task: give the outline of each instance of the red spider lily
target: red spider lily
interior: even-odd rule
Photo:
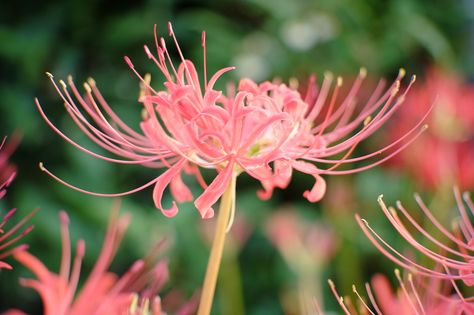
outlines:
[[[460,215],[459,221],[455,225],[455,231],[451,232],[440,223],[416,193],[415,198],[424,216],[432,223],[435,230],[430,233],[415,220],[403,206],[401,202],[397,202],[397,208],[386,207],[381,195],[378,200],[383,212],[400,235],[415,249],[430,261],[431,265],[443,266],[443,270],[434,269],[427,265],[418,263],[412,258],[402,254],[393,247],[371,228],[367,222],[356,214],[356,219],[366,235],[380,251],[394,262],[407,269],[422,275],[450,279],[461,279],[468,286],[474,286],[474,263],[473,246],[474,228],[469,218],[474,214],[474,206],[468,194],[464,194],[464,200],[468,207],[464,205],[459,190],[455,187],[454,192]],[[423,240],[417,239],[411,231],[415,231],[421,234],[424,238]]]
[[[416,146],[412,146],[394,159],[393,164],[409,171],[418,180],[427,187],[436,188],[443,184],[451,185],[456,184],[463,190],[468,190],[474,188],[474,169],[472,169],[472,162],[474,158],[474,113],[472,109],[474,102],[474,87],[463,83],[460,78],[437,69],[433,69],[428,72],[426,80],[415,87],[407,98],[405,104],[397,114],[396,123],[389,129],[390,139],[397,139],[401,134],[401,130],[410,126],[417,121],[417,115],[423,115],[426,111],[428,106],[434,102],[434,109],[427,122],[431,127],[429,131],[418,141]]]
[[[416,278],[416,283],[410,273],[406,279],[402,280],[399,270],[394,270],[399,284],[398,290],[393,293],[390,283],[386,277],[382,275],[375,275],[372,279],[370,286],[367,282],[365,287],[369,301],[368,303],[359,293],[354,284],[353,291],[357,297],[357,304],[353,303],[350,298],[340,296],[333,282],[329,279],[329,284],[332,292],[337,299],[344,313],[348,315],[364,314],[391,315],[420,315],[424,314],[437,315],[451,315],[472,314],[474,311],[474,304],[471,298],[466,299],[457,290],[455,295],[451,295],[452,288],[449,282],[440,279]]]
[[[31,225],[24,228],[25,225],[37,211],[36,209],[30,213],[13,226],[7,228],[9,221],[14,215],[18,209],[13,209],[6,212],[0,220],[0,269],[12,269],[12,266],[2,260],[17,251],[25,250],[28,246],[24,244],[14,246],[21,238],[31,232],[34,227]],[[8,186],[9,186],[15,177],[16,173],[15,167],[9,163],[9,159],[18,142],[18,139],[14,137],[12,141],[6,142],[6,137],[0,144],[0,200],[6,195]]]
[[[76,244],[76,254],[71,267],[71,250],[69,228],[69,218],[65,212],[60,212],[62,251],[59,273],[55,273],[47,269],[39,259],[25,251],[14,253],[15,258],[34,273],[37,279],[20,279],[22,286],[30,287],[37,291],[43,301],[44,314],[65,315],[81,314],[134,315],[148,314],[159,315],[164,314],[161,310],[160,298],[156,295],[168,278],[167,262],[163,260],[153,264],[155,254],[155,248],[149,257],[135,262],[124,275],[120,276],[108,271],[131,218],[127,215],[118,217],[114,210],[111,217],[100,254],[91,272],[78,293],[78,286],[83,258],[85,254],[85,241],[79,240]],[[190,310],[188,305],[182,308],[187,311],[178,314],[192,314],[194,310]],[[10,310],[11,314],[15,314],[16,310]]]
[[[143,76],[137,71],[129,58],[125,57],[126,62],[140,80],[142,88],[139,100],[143,107],[140,132],[134,130],[122,121],[103,98],[93,78],[84,83],[85,97],[76,87],[71,77],[57,85],[52,75],[48,73],[69,114],[76,124],[98,145],[121,158],[112,158],[95,153],[81,146],[58,129],[48,118],[37,100],[38,109],[45,120],[56,133],[81,150],[106,161],[125,164],[138,164],[152,168],[168,168],[164,173],[142,186],[120,194],[104,194],[86,191],[61,180],[40,164],[42,170],[73,189],[99,196],[123,196],[154,185],[153,198],[156,206],[169,218],[177,214],[178,208],[174,201],[170,208],[164,208],[161,201],[164,190],[169,186],[175,201],[182,202],[192,200],[203,218],[213,217],[214,211],[212,207],[223,194],[232,179],[244,172],[260,181],[264,190],[257,192],[262,199],[270,198],[275,187],[284,188],[288,185],[294,170],[312,175],[316,180],[312,189],[305,191],[304,196],[311,202],[319,201],[325,193],[326,183],[321,176],[355,173],[375,166],[387,160],[409,144],[422,131],[421,120],[410,131],[380,150],[355,158],[348,158],[359,143],[379,129],[402,104],[415,77],[404,91],[400,93],[400,83],[406,72],[402,69],[394,82],[386,88],[382,79],[369,98],[358,108],[358,93],[367,72],[363,68],[345,96],[341,96],[342,78],[338,77],[333,89],[334,76],[325,74],[321,87],[317,86],[315,77],[311,77],[304,95],[286,84],[271,82],[256,83],[248,79],[241,80],[237,88],[230,88],[227,94],[214,88],[216,81],[233,67],[221,69],[207,80],[205,32],[202,37],[204,64],[203,87],[192,61],[184,59],[170,23],[169,33],[175,44],[181,60],[179,67],[174,67],[163,38],[158,38],[155,31],[156,55],[145,45],[146,56],[154,62],[165,78],[164,90],[156,91],[150,84],[150,75]],[[194,175],[205,191],[196,199],[181,178],[183,172]],[[199,167],[217,170],[217,175],[208,186],[201,177]],[[339,166],[367,160],[371,163],[350,169],[338,170]]]

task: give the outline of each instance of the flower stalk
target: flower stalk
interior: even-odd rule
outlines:
[[[233,174],[231,179],[223,195],[221,200],[215,233],[208,262],[198,311],[197,315],[206,315],[210,314],[220,265],[222,259],[227,227],[231,218],[231,214],[235,200],[235,192],[236,174]]]

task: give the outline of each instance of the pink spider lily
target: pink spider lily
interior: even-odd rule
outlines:
[[[356,219],[366,235],[379,250],[390,259],[401,266],[418,274],[428,276],[449,279],[459,279],[469,286],[474,286],[474,264],[473,245],[474,229],[470,217],[474,212],[474,204],[466,192],[462,199],[460,191],[455,187],[454,194],[460,214],[459,220],[455,222],[455,230],[451,232],[441,224],[437,218],[432,214],[419,195],[415,194],[415,199],[423,214],[436,230],[430,232],[415,220],[398,200],[396,208],[387,207],[380,195],[378,201],[384,214],[402,237],[429,261],[430,265],[417,262],[414,258],[402,254],[387,242],[369,226],[368,222],[356,215]],[[442,266],[442,270],[432,269],[431,265]],[[421,240],[415,236],[415,231],[425,238]],[[467,208],[463,202],[463,198]]]
[[[432,278],[416,278],[416,282],[410,273],[406,279],[402,279],[399,270],[394,270],[400,287],[393,293],[390,283],[386,277],[382,275],[376,275],[372,278],[371,285],[365,283],[365,289],[368,297],[368,301],[361,296],[354,284],[353,291],[357,298],[356,303],[353,303],[349,297],[341,297],[337,291],[334,283],[329,279],[329,284],[332,292],[338,301],[339,305],[346,315],[369,314],[376,315],[451,315],[472,314],[474,311],[474,303],[472,298],[464,298],[455,287],[456,294],[452,295],[451,292],[453,288],[444,280]],[[320,310],[317,314],[323,314]]]
[[[62,253],[59,273],[50,272],[38,258],[25,251],[15,253],[14,257],[22,264],[33,272],[37,279],[20,279],[20,283],[37,291],[42,300],[45,315],[101,314],[114,315],[139,315],[141,310],[147,309],[154,315],[162,315],[160,298],[156,295],[168,278],[167,262],[163,260],[154,264],[155,249],[151,252],[150,257],[136,261],[125,274],[120,277],[108,270],[117,251],[130,220],[128,215],[118,217],[115,210],[111,217],[100,254],[91,272],[78,292],[78,286],[83,258],[85,254],[85,241],[79,240],[76,244],[76,254],[72,258],[69,229],[69,218],[65,212],[60,212]],[[191,312],[181,314],[191,314]]]
[[[36,99],[36,104],[41,114],[50,127],[64,139],[84,152],[106,161],[124,164],[138,164],[152,168],[167,168],[165,172],[142,186],[120,194],[106,194],[91,192],[76,187],[55,176],[40,163],[41,169],[59,181],[76,190],[99,196],[123,196],[154,185],[153,198],[155,204],[168,218],[177,214],[179,208],[174,200],[170,208],[163,207],[161,200],[165,189],[169,186],[175,201],[180,202],[192,200],[203,218],[213,217],[213,206],[238,174],[245,172],[261,182],[263,189],[257,193],[263,199],[270,198],[275,187],[284,188],[288,185],[294,170],[313,175],[316,184],[303,194],[311,202],[320,201],[327,187],[323,176],[355,173],[378,165],[396,154],[410,143],[423,129],[421,119],[410,131],[380,150],[359,157],[349,158],[357,145],[380,128],[402,104],[409,89],[415,80],[414,76],[405,90],[400,92],[401,81],[405,74],[403,68],[394,82],[386,88],[382,79],[369,98],[359,106],[358,93],[366,74],[365,68],[361,70],[346,95],[341,95],[342,78],[326,73],[321,86],[317,86],[315,77],[310,77],[305,94],[283,83],[265,82],[258,84],[248,79],[242,79],[236,88],[232,86],[226,94],[215,88],[216,81],[225,73],[235,68],[229,67],[219,70],[208,79],[206,68],[206,48],[204,31],[202,37],[204,56],[203,86],[192,62],[184,58],[170,23],[169,33],[175,43],[181,62],[175,69],[164,40],[155,36],[156,54],[144,45],[146,55],[154,62],[165,78],[164,90],[158,91],[151,86],[149,74],[142,76],[126,56],[125,61],[140,80],[142,86],[139,101],[143,107],[140,131],[136,131],[123,122],[104,99],[92,78],[84,84],[85,96],[80,92],[70,76],[66,83],[60,79],[58,86],[51,74],[47,73],[64,103],[68,113],[77,125],[97,144],[120,158],[104,156],[89,150],[68,137],[50,121]],[[181,178],[182,172],[194,175],[204,190],[196,199]],[[217,170],[217,176],[208,185],[200,175],[199,167]],[[338,170],[339,166],[370,160],[366,165]]]
[[[8,227],[10,220],[18,210],[14,208],[6,212],[0,220],[0,269],[12,269],[12,266],[2,260],[15,252],[25,250],[28,246],[25,244],[19,245],[15,245],[19,240],[32,231],[33,227],[32,225],[25,227],[25,225],[37,211],[36,209],[30,213],[13,226]],[[18,142],[18,139],[14,137],[12,141],[7,142],[5,137],[0,144],[0,201],[6,195],[8,186],[9,186],[15,177],[16,173],[15,167],[9,163],[9,158]]]

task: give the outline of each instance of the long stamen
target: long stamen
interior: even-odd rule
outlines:
[[[426,313],[417,291],[414,285],[413,278],[412,274],[410,272],[408,275],[408,281],[410,285],[412,291],[414,295],[419,307],[423,314],[427,314]]]
[[[168,22],[169,37],[170,36],[172,37],[174,41],[182,62],[188,74],[191,75],[191,73],[188,67],[185,59],[183,55],[176,37],[173,30],[171,22]],[[194,83],[191,79],[190,82],[187,83],[191,84],[195,89]]]
[[[40,162],[39,165],[40,170],[44,172],[57,181],[70,188],[79,192],[85,193],[90,195],[102,197],[119,197],[129,195],[142,190],[154,184],[158,181],[159,177],[156,178],[141,186],[131,190],[125,192],[117,193],[109,193],[111,194],[103,193],[98,193],[90,191],[85,190],[68,183],[52,173],[46,168],[42,162]]]
[[[66,296],[63,301],[68,304],[63,306],[67,309],[72,302],[79,282],[81,267],[85,252],[85,244],[84,240],[79,240],[76,245],[76,253],[71,273],[69,284],[67,288]]]
[[[362,304],[370,314],[375,315],[375,314],[366,303],[362,297],[360,295],[357,290],[355,285],[353,283],[352,288],[353,292],[354,292]]]
[[[408,292],[401,277],[399,269],[395,269],[394,273],[399,283],[400,287],[402,291],[406,297],[408,302],[417,315],[419,315],[419,311],[418,310],[414,304],[411,297]]]
[[[330,287],[331,291],[346,315],[351,315],[344,302],[344,298],[341,296],[339,294],[336,289],[334,282],[330,279],[328,279],[328,283]]]
[[[365,285],[366,291],[371,302],[375,310],[378,315],[383,315],[380,309],[377,304],[374,296],[371,289],[370,285],[367,283],[365,283]]]
[[[128,56],[124,56],[124,59],[127,64],[129,67],[135,74],[145,86],[153,92],[153,93],[158,94],[158,92],[154,90],[138,72],[135,68],[131,60]]]
[[[206,44],[206,33],[204,30],[202,33],[202,39],[203,57],[203,63],[204,81],[204,88],[206,92],[207,90],[207,63]]]

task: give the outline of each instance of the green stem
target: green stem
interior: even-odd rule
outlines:
[[[208,263],[205,277],[198,311],[197,315],[210,315],[215,289],[225,242],[226,230],[227,224],[228,226],[232,206],[235,196],[235,187],[236,177],[234,174],[222,197],[219,210],[216,229]]]

